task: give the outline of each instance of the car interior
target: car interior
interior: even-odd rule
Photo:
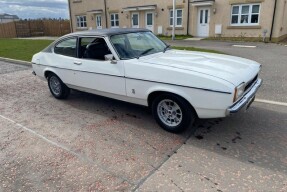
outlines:
[[[105,41],[103,38],[81,38],[80,40],[79,57],[81,58],[97,60],[105,60],[105,55],[112,54]]]

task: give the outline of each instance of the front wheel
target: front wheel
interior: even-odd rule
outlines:
[[[70,89],[63,83],[59,77],[54,74],[49,74],[48,79],[48,84],[50,91],[55,98],[60,99],[65,99],[69,96],[70,92]]]
[[[172,94],[164,94],[155,98],[152,104],[152,109],[153,115],[155,119],[160,126],[167,131],[175,133],[178,133],[183,131],[191,125],[193,124],[195,119],[196,119],[196,115],[194,111],[188,102],[182,98],[176,95]]]

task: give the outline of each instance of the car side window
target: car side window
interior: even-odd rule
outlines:
[[[103,38],[93,37],[86,37],[84,38],[80,38],[80,50],[79,57],[87,59],[100,60],[104,61],[105,59],[105,55],[112,54],[106,42]]]
[[[56,45],[54,48],[54,52],[57,54],[64,55],[64,56],[77,57],[77,48],[76,50],[77,44],[77,38],[70,38],[65,40],[64,40]]]

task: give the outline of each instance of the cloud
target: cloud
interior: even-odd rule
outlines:
[[[25,19],[46,18],[63,18],[67,19],[69,16],[68,8],[68,4],[67,0],[48,0],[50,1],[44,0],[24,0],[26,1],[20,0],[0,0],[0,13],[5,13],[18,15],[21,19]]]

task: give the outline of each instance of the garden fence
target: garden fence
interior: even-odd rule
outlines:
[[[70,27],[70,22],[66,20],[20,20],[22,21],[17,21],[8,23],[0,24],[0,38],[12,38],[23,37],[54,36],[61,36],[67,34],[71,32]]]

